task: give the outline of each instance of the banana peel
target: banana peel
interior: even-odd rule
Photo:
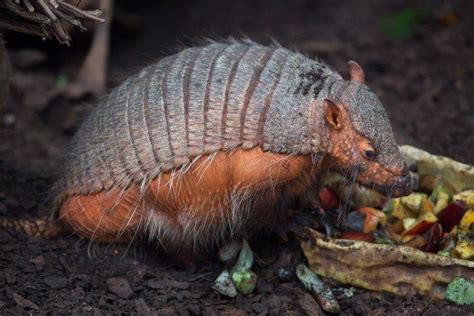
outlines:
[[[312,271],[322,276],[334,279],[338,282],[377,291],[384,291],[403,296],[418,293],[436,299],[444,299],[448,284],[456,277],[461,277],[474,283],[474,262],[440,256],[424,252],[411,247],[396,245],[376,244],[360,241],[332,239],[308,228],[305,233],[299,236],[300,244]]]

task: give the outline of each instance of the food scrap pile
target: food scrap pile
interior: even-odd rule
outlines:
[[[325,234],[309,228],[300,236],[300,243],[311,270],[321,276],[331,278],[343,284],[348,284],[376,291],[384,291],[403,296],[408,296],[417,293],[436,299],[445,299],[460,305],[474,305],[474,167],[460,163],[446,157],[436,156],[409,146],[401,146],[401,151],[412,173],[413,193],[408,196],[390,199],[374,191],[356,184],[348,185],[348,180],[337,174],[328,174],[322,179],[323,188],[319,193],[324,215],[337,216],[336,223],[341,223],[336,233],[330,234],[333,238]],[[343,212],[349,212],[345,217]]]
[[[434,156],[409,146],[403,146],[401,149],[411,170],[414,192],[408,196],[389,199],[382,196],[376,192],[356,185],[353,187],[347,186],[347,180],[337,175],[331,174],[324,178],[325,187],[319,193],[323,208],[329,212],[346,200],[351,209],[343,225],[339,238],[366,241],[381,244],[389,244],[404,245],[416,248],[423,251],[466,260],[474,260],[474,168],[457,162],[445,157]]]

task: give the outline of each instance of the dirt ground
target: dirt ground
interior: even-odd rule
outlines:
[[[386,106],[399,142],[412,145],[474,165],[474,1],[462,1],[301,1],[233,1],[201,0],[194,1],[120,1],[113,27],[109,87],[114,87],[130,73],[158,58],[205,37],[218,38],[247,36],[259,42],[270,43],[273,38],[283,45],[321,57],[347,76],[346,62],[350,59],[358,61],[365,69],[369,85],[376,91]],[[206,262],[187,264],[167,257],[151,246],[96,245],[70,235],[50,240],[29,237],[19,233],[0,231],[0,315],[41,314],[107,315],[112,314],[175,315],[243,315],[247,314],[294,315],[307,314],[314,301],[303,289],[294,276],[285,279],[279,278],[278,268],[300,259],[295,242],[285,244],[274,238],[251,242],[257,257],[256,271],[259,279],[255,294],[229,299],[219,296],[210,289],[211,283],[224,267],[213,256]],[[78,34],[71,49],[16,34],[5,34],[14,70],[9,103],[0,112],[0,216],[28,218],[47,214],[45,200],[60,158],[71,136],[83,117],[93,106],[93,99],[73,101],[49,97],[50,93],[75,73],[88,44],[89,35]],[[357,289],[353,297],[345,298],[339,285],[333,283],[344,315],[474,315],[474,310],[415,296],[403,298]],[[386,18],[412,8],[423,8],[424,18],[400,38],[383,27]],[[24,56],[24,47],[40,49],[46,55]]]

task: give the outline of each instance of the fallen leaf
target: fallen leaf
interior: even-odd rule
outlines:
[[[308,234],[300,237],[300,244],[308,261],[310,268],[316,273],[324,277],[332,278],[341,283],[378,291],[384,291],[405,296],[417,292],[438,299],[444,298],[447,284],[457,276],[461,276],[468,280],[474,281],[474,262],[445,257],[421,251],[410,247],[370,243],[350,240],[339,240],[326,237],[316,231],[308,229]]]

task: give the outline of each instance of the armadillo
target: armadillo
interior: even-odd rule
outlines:
[[[62,175],[56,186],[57,216],[60,221],[81,236],[99,241],[129,241],[139,235],[157,241],[166,248],[193,249],[217,245],[230,238],[245,237],[268,231],[286,223],[289,209],[297,205],[317,204],[318,175],[330,168],[351,175],[360,183],[384,193],[399,196],[410,192],[409,174],[399,152],[385,109],[377,97],[365,84],[365,76],[361,67],[353,61],[349,62],[350,80],[345,80],[326,63],[278,46],[264,46],[249,40],[222,42],[211,42],[200,47],[191,47],[147,67],[129,78],[104,98],[78,129],[66,158]]]

